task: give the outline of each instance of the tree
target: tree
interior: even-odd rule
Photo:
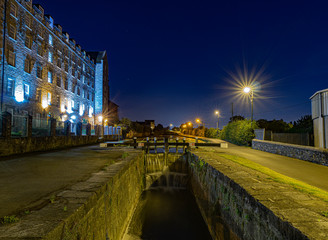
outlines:
[[[313,133],[313,123],[312,116],[310,115],[307,115],[303,116],[295,122],[294,122],[293,126],[290,130],[290,132],[307,133]]]
[[[236,115],[231,117],[230,118],[229,124],[230,123],[236,121],[243,120],[246,118],[240,115]]]
[[[258,127],[255,121],[251,122],[251,120],[246,119],[244,120],[240,120],[231,122],[223,128],[220,134],[220,138],[239,145],[251,145],[252,140],[255,136],[254,133],[254,129],[258,128]]]

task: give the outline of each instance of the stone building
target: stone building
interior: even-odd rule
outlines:
[[[97,52],[87,52],[94,61],[96,66],[95,80],[95,87],[98,93],[102,94],[96,94],[95,99],[95,111],[96,117],[101,116],[101,120],[106,121],[106,124],[112,125],[118,121],[118,105],[110,100],[110,95],[109,72],[109,68],[107,52],[105,51],[101,51]]]
[[[95,117],[95,87],[96,65],[89,55],[64,31],[60,25],[55,23],[52,17],[44,14],[44,10],[39,4],[32,4],[32,0],[0,0],[1,21],[0,26],[0,42],[1,52],[0,56],[1,74],[1,112],[7,111],[14,115],[31,115],[36,120],[52,117],[62,121],[69,120],[75,123],[79,121],[88,122],[94,125]]]

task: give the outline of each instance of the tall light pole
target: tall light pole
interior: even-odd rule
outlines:
[[[251,108],[251,123],[253,120],[253,108],[254,94],[253,89],[249,87],[245,87],[243,90],[246,94],[250,94]]]
[[[215,115],[219,116],[218,117],[217,125],[217,129],[219,129],[219,121],[220,113],[217,109],[215,112]]]

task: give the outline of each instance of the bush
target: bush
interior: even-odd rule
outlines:
[[[255,129],[259,128],[254,120],[252,124],[251,121],[246,119],[247,120],[244,120],[234,121],[225,126],[222,130],[220,134],[220,138],[226,140],[235,144],[242,145],[250,146],[251,144],[252,139],[255,137],[254,133],[254,129]]]
[[[208,128],[210,129],[206,129],[205,132],[205,137],[212,138],[218,138],[219,136],[220,130],[216,128]]]

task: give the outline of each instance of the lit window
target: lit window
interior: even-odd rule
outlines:
[[[29,86],[28,84],[24,84],[24,99],[27,100],[29,96],[30,91]]]
[[[48,82],[51,83],[53,82],[53,78],[52,73],[51,71],[48,71]]]
[[[49,51],[48,54],[48,62],[52,63],[53,61],[53,56],[51,51]]]
[[[53,39],[52,35],[49,34],[49,45],[53,46]]]
[[[9,49],[8,63],[9,65],[14,66],[15,66],[16,55],[14,51],[10,50]]]
[[[49,91],[47,94],[47,101],[48,105],[51,105],[51,94]]]
[[[74,108],[74,100],[71,100],[71,106],[73,110]]]
[[[10,25],[9,28],[9,33],[8,33],[11,38],[16,40],[16,27],[14,25]]]
[[[15,84],[15,80],[12,78],[8,78],[7,93],[9,96],[14,96]]]

